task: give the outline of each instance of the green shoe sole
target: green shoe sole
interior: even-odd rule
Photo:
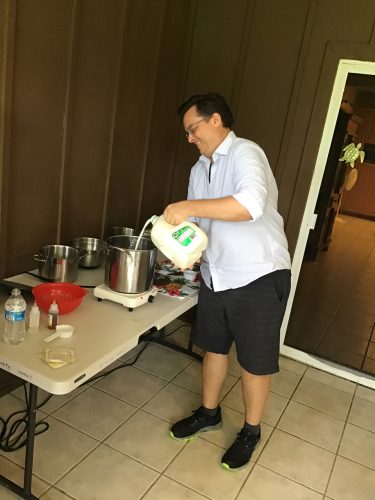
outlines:
[[[179,438],[174,436],[173,432],[170,429],[169,434],[169,436],[173,439],[179,441],[185,441],[187,442],[192,440],[196,438],[197,437],[196,433],[195,435],[184,438]]]
[[[236,472],[244,469],[249,465],[250,461],[248,462],[242,466],[237,468],[230,468],[228,464],[224,463],[221,463],[221,465],[224,469],[229,471],[232,472]]]
[[[195,438],[199,434],[203,432],[208,432],[214,430],[216,430],[222,428],[223,424],[223,422],[222,421],[217,424],[217,425],[204,428],[201,429],[194,434],[190,436],[180,438],[175,436],[171,430],[169,432],[169,436],[174,439],[180,441],[189,441]]]

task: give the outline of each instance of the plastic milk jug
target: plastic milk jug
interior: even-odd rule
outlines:
[[[151,233],[151,238],[156,247],[169,259],[177,266],[182,269],[186,269],[198,261],[202,253],[206,248],[208,243],[208,239],[204,231],[195,224],[189,221],[185,221],[177,225],[172,225],[166,222],[163,217],[154,215],[151,219],[153,226]]]

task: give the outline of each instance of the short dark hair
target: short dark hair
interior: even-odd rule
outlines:
[[[232,112],[224,98],[220,94],[212,92],[204,94],[198,94],[192,96],[181,104],[178,109],[178,115],[182,121],[186,112],[195,105],[200,116],[208,117],[215,113],[220,114],[224,127],[231,129],[234,121]]]

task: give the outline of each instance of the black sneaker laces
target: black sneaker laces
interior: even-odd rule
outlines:
[[[201,408],[199,408],[197,409],[192,411],[192,415],[185,420],[188,420],[190,422],[197,422],[206,415],[202,412]]]
[[[244,445],[247,449],[250,445],[251,446],[255,445],[259,437],[259,434],[257,435],[243,428],[240,432],[237,433],[237,437],[235,443],[233,444],[239,444]]]

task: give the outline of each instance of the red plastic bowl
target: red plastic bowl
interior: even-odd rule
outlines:
[[[83,298],[88,292],[78,285],[71,283],[65,283],[56,282],[52,283],[44,283],[33,287],[32,292],[37,303],[40,309],[47,312],[54,299],[58,305],[60,314],[65,314],[71,312],[79,306]]]

